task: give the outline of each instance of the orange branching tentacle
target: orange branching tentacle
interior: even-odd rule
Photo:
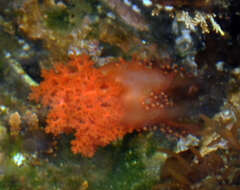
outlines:
[[[100,71],[93,67],[94,64],[87,55],[74,57],[68,64],[57,64],[53,70],[43,70],[42,75],[45,80],[36,89],[35,86],[29,98],[41,103],[45,106],[50,106],[51,109],[47,117],[47,126],[45,131],[54,135],[58,135],[64,133],[75,132],[75,140],[72,141],[72,149],[74,153],[81,153],[85,156],[92,157],[98,146],[104,146],[117,139],[122,137],[126,132],[119,122],[123,114],[124,109],[119,102],[119,97],[123,89],[121,85],[114,81],[110,81]]]

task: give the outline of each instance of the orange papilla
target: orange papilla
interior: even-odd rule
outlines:
[[[34,87],[30,95],[30,99],[43,104],[43,106],[49,106],[50,110],[47,117],[47,124],[45,131],[54,135],[73,132],[75,133],[75,138],[72,142],[72,151],[75,153],[80,153],[85,156],[92,157],[99,146],[104,146],[117,139],[120,138],[130,130],[126,127],[121,126],[121,119],[124,114],[124,108],[120,103],[119,98],[124,89],[121,84],[102,74],[101,70],[94,68],[94,62],[86,55],[82,55],[80,56],[74,56],[70,62],[66,64],[56,64],[54,69],[42,71],[42,76],[44,79],[38,87]]]

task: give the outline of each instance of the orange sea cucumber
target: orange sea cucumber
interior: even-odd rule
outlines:
[[[190,82],[183,77],[177,72],[173,70],[165,72],[170,69],[147,67],[144,62],[134,59],[128,63],[122,59],[117,63],[112,63],[98,69],[94,67],[94,62],[86,55],[74,56],[68,64],[56,64],[55,68],[50,70],[43,70],[42,74],[44,81],[40,83],[39,87],[34,87],[29,98],[41,103],[45,106],[49,106],[50,110],[47,117],[47,124],[45,131],[54,135],[58,135],[64,133],[75,133],[75,139],[71,141],[73,153],[80,153],[87,157],[92,157],[99,146],[104,146],[115,140],[123,137],[126,133],[130,133],[135,130],[140,130],[145,126],[160,123],[169,123],[175,127],[183,127],[185,131],[189,127],[185,125],[175,124],[174,120],[184,112],[184,107],[174,105],[174,101],[169,98],[174,88],[180,88],[190,86]]]

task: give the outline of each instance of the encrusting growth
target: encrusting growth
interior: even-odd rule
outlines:
[[[70,62],[66,64],[56,64],[54,69],[42,71],[42,76],[45,80],[37,87],[33,87],[30,99],[40,103],[46,107],[51,107],[47,117],[47,124],[45,131],[56,136],[65,133],[74,133],[75,139],[71,141],[73,153],[80,153],[87,157],[92,157],[98,147],[105,146],[113,141],[123,137],[125,134],[130,133],[135,130],[143,130],[144,127],[153,125],[159,123],[169,123],[176,128],[183,128],[183,130],[188,130],[188,125],[175,124],[175,119],[183,114],[186,108],[175,106],[172,101],[168,96],[174,89],[189,86],[189,80],[183,77],[176,71],[166,71],[166,69],[147,67],[139,61],[135,60],[128,62],[121,59],[118,64],[112,63],[97,69],[94,66],[94,62],[85,54],[80,56],[73,56]],[[195,130],[190,127],[190,131]]]

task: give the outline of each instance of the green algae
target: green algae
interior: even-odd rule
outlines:
[[[154,135],[151,133],[147,133],[145,134],[137,135],[134,137],[130,135],[125,138],[121,145],[113,150],[112,166],[111,170],[107,174],[103,181],[97,181],[90,183],[89,189],[92,190],[96,189],[109,190],[144,190],[149,189],[159,180],[160,172],[161,167],[164,162],[166,158],[163,156],[158,156],[158,152],[157,150],[160,145],[161,144],[157,143],[158,136]],[[161,140],[165,142],[168,148],[172,146],[170,142],[166,142],[164,138]]]
[[[49,28],[58,32],[65,31],[70,31],[74,28],[79,27],[82,23],[83,19],[86,14],[91,14],[95,12],[96,12],[96,8],[94,8],[93,4],[96,4],[96,1],[85,1],[85,0],[80,2],[78,1],[73,1],[68,5],[65,7],[49,7],[45,13],[47,15],[46,18],[46,23]]]
[[[0,189],[9,190],[21,190],[23,187],[24,189],[23,185],[20,184],[15,177],[16,176],[14,176],[8,175],[10,176],[5,176],[1,179],[0,180]]]
[[[44,189],[55,190],[59,189],[68,190],[77,190],[83,181],[82,174],[74,174],[73,172],[74,168],[71,166],[63,164],[62,167],[55,163],[49,162],[48,159],[38,159],[38,155],[34,153],[27,153],[24,149],[23,143],[24,139],[19,136],[15,138],[10,137],[4,140],[0,145],[2,147],[0,150],[4,152],[5,156],[3,163],[2,163],[4,167],[0,167],[4,172],[4,175],[0,176],[0,189],[9,190],[34,189],[38,190]]]
[[[34,158],[28,157],[28,161],[23,165],[19,167],[11,163],[8,163],[8,168],[6,169],[4,177],[0,181],[0,187],[6,189],[17,190],[22,188],[33,189],[43,189],[43,188],[51,190],[59,189],[68,190],[77,190],[83,181],[81,177],[69,175],[70,173],[64,172],[64,168],[60,168],[53,165],[47,162],[41,162],[41,165],[34,164]]]
[[[47,11],[47,17],[46,22],[48,27],[55,30],[65,31],[70,29],[72,25],[70,22],[70,17],[69,13],[66,9],[54,8],[54,9]]]
[[[88,190],[94,190],[98,189],[105,190],[148,190],[159,180],[160,170],[166,158],[163,156],[159,156],[158,147],[160,147],[160,143],[157,143],[159,136],[153,135],[151,132],[139,135],[134,134],[126,136],[123,141],[119,141],[113,145],[110,145],[104,148],[100,148],[93,158],[84,158],[80,155],[73,155],[69,147],[69,138],[63,138],[63,139],[58,146],[59,148],[55,155],[44,157],[48,159],[41,159],[35,154],[27,153],[22,145],[24,140],[20,137],[14,142],[12,138],[8,138],[2,145],[4,145],[4,150],[7,154],[4,164],[8,166],[5,170],[5,173],[0,180],[0,187],[11,190],[19,190],[23,188],[31,189],[33,187],[38,190],[43,188],[51,190],[59,189],[66,190],[78,190],[82,187],[84,183],[87,183]],[[21,164],[18,163],[13,159],[16,154],[22,155],[24,159]],[[174,144],[172,144],[163,139],[160,141],[170,147]]]
[[[2,60],[0,58],[0,77],[4,76],[3,75],[4,68],[4,64]]]

